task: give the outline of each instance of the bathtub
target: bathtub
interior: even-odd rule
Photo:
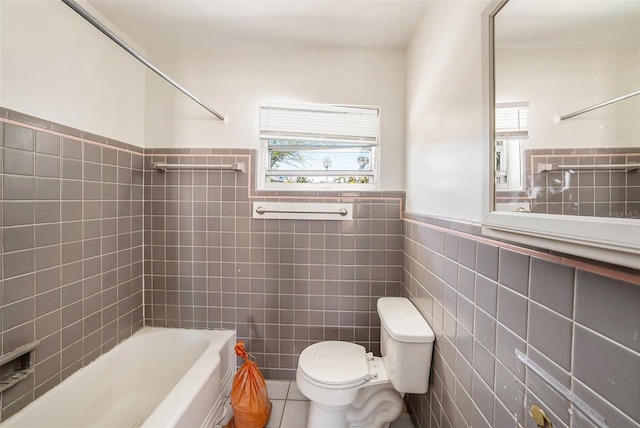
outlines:
[[[71,376],[1,424],[1,427],[179,427],[211,427],[224,416],[224,401],[230,390],[235,367],[235,332],[228,330],[194,330],[145,327],[131,337]]]

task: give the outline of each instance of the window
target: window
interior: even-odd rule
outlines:
[[[375,157],[379,132],[379,109],[372,107],[357,107],[330,105],[314,105],[265,105],[260,107],[260,138],[262,146],[263,188],[270,189],[375,189],[377,184],[377,162]]]
[[[495,122],[495,133],[496,139],[495,144],[496,190],[522,190],[522,185],[523,181],[521,163],[521,141],[528,138],[527,124],[528,110],[528,102],[519,102],[515,103],[504,103],[496,105]]]

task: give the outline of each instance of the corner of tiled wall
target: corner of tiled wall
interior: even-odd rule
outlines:
[[[485,239],[473,233],[462,233],[444,223],[409,215],[404,222],[404,263],[405,293],[421,310],[435,331],[436,339],[430,388],[427,394],[410,396],[409,401],[416,426],[421,428],[450,427],[536,427],[526,410],[534,404],[543,408],[557,427],[596,427],[599,423],[570,402],[538,373],[525,365],[516,355],[517,350],[603,418],[612,427],[640,427],[640,387],[640,347],[636,336],[640,326],[640,275],[623,269],[578,268],[546,254],[539,254]]]
[[[4,109],[0,121],[2,199],[1,203],[2,269],[0,301],[2,312],[0,343],[3,354],[36,340],[41,341],[35,352],[35,372],[15,386],[1,393],[1,420],[6,418],[127,337],[142,326],[142,232],[143,224],[142,149]]]

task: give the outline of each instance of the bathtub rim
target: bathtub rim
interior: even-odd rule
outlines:
[[[213,350],[217,350],[216,362],[214,370],[220,366],[221,354],[226,346],[228,348],[226,373],[220,373],[220,395],[212,405],[217,406],[220,400],[222,409],[220,415],[224,414],[224,403],[231,388],[232,379],[235,373],[236,365],[234,349],[236,334],[236,330],[224,329],[202,329],[147,326],[143,326],[118,344],[77,370],[46,392],[32,401],[19,411],[0,422],[0,428],[28,426],[34,423],[38,426],[47,426],[41,422],[30,420],[31,414],[44,410],[49,410],[45,407],[53,401],[57,395],[63,396],[69,392],[74,392],[73,388],[69,383],[75,384],[82,381],[74,380],[85,376],[87,368],[95,366],[101,361],[108,360],[100,365],[110,364],[109,360],[117,356],[111,355],[114,351],[131,342],[132,338],[150,334],[171,331],[182,331],[209,336],[208,343],[204,349],[194,360],[187,370],[163,397],[159,400],[143,422],[143,426],[172,393],[197,362],[201,360],[204,354]],[[203,415],[212,427],[218,420],[209,420],[216,415],[213,407],[209,415]],[[215,335],[225,340],[219,340],[217,344],[212,345],[212,339]]]

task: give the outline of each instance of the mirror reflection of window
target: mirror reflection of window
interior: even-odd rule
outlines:
[[[496,139],[495,143],[496,167],[496,190],[501,191],[518,191],[523,190],[522,179],[523,172],[521,166],[521,141],[529,139],[527,128],[528,102],[516,102],[514,103],[500,103],[496,105],[495,118],[495,133]]]
[[[640,146],[640,24],[640,1],[574,1],[570,2],[510,0],[495,17],[495,34],[496,168],[496,209],[512,211],[523,208],[537,213],[628,218],[640,218],[640,167]],[[526,99],[531,104],[528,110],[526,128],[529,139],[504,138],[500,134],[497,111],[507,103]],[[512,175],[514,158],[521,163],[521,180],[519,189]],[[512,155],[519,150],[519,156]]]

